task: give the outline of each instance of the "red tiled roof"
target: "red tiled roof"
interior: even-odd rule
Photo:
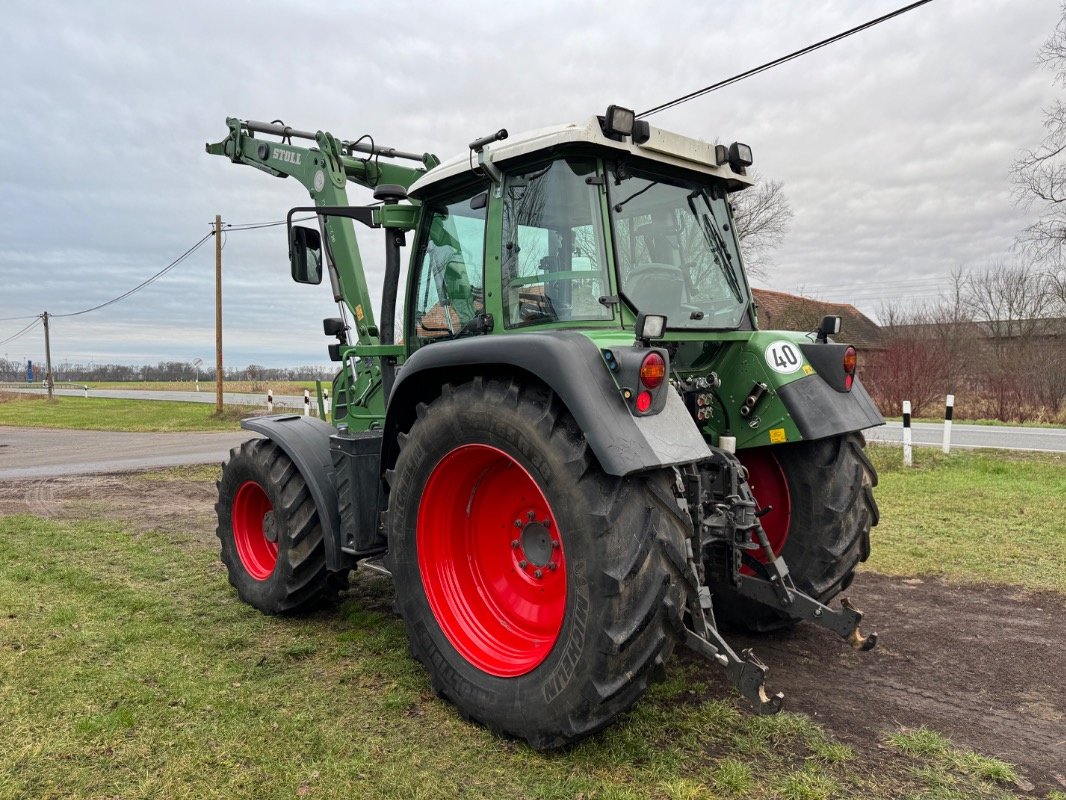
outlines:
[[[836,315],[842,317],[841,332],[835,340],[853,345],[862,350],[879,350],[885,347],[880,327],[851,304],[828,302],[772,290],[753,288],[753,293],[758,307],[759,327],[765,329],[815,331],[824,315]]]

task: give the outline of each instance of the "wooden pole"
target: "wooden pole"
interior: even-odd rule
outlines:
[[[52,372],[50,349],[49,312],[43,312],[42,317],[45,337],[46,357],[46,372],[45,381],[47,390],[48,400],[53,402],[54,398],[54,390],[53,392],[54,382]]]
[[[215,272],[216,282],[215,300],[216,322],[216,414],[221,415],[223,411],[223,366],[222,343],[222,240],[221,232],[222,228],[221,215],[215,215],[215,252],[216,268]]]

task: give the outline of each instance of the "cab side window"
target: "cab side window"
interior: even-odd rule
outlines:
[[[610,319],[612,310],[599,302],[599,298],[610,294],[606,261],[599,189],[587,180],[596,176],[595,160],[589,159],[564,159],[508,177],[504,191],[502,269],[505,324],[510,327],[560,321]]]
[[[484,311],[484,242],[486,210],[482,197],[466,195],[461,199],[446,203],[429,205],[428,233],[421,256],[415,290],[412,342],[415,347],[439,340],[453,338],[464,332],[464,326]]]

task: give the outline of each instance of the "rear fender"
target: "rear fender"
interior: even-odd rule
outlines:
[[[649,469],[697,461],[710,455],[709,448],[677,393],[670,386],[665,387],[666,400],[661,412],[640,418],[632,414],[606,367],[600,349],[587,336],[571,331],[543,331],[522,334],[473,337],[424,346],[403,363],[387,409],[382,455],[382,469],[391,469],[397,456],[396,437],[411,427],[418,402],[429,402],[439,395],[443,383],[468,381],[477,376],[516,377],[544,383],[560,398],[577,422],[605,473],[622,476]]]
[[[327,569],[334,570],[354,566],[354,560],[340,550],[339,541],[340,522],[339,506],[330,447],[330,435],[335,432],[331,425],[317,418],[294,415],[277,415],[249,418],[241,421],[242,428],[259,433],[276,443],[292,460],[304,479],[315,504],[323,531]]]

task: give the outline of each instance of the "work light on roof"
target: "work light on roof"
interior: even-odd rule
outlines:
[[[604,134],[613,137],[626,137],[632,135],[635,121],[635,111],[615,105],[609,105],[602,124]]]

